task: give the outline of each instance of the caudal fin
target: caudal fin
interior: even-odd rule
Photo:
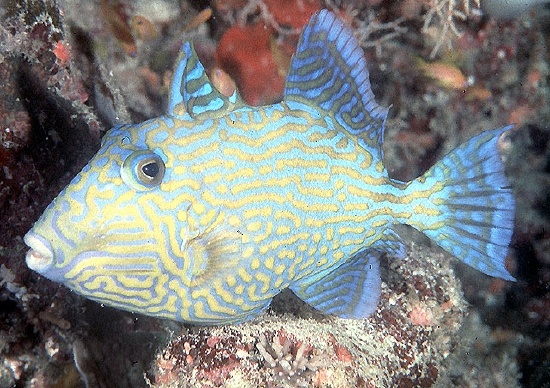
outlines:
[[[411,183],[406,189],[410,195],[424,197],[421,203],[413,209],[413,215],[407,223],[426,234],[445,250],[451,253],[462,261],[486,274],[509,280],[515,280],[505,268],[504,262],[513,231],[515,208],[515,202],[497,148],[497,142],[501,134],[512,127],[507,127],[484,132],[463,144],[447,155],[424,174]]]

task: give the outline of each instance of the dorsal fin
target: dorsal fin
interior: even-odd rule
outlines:
[[[245,105],[244,101],[241,99],[236,90],[231,96],[226,97],[215,88],[210,81],[191,43],[185,42],[182,46],[173,75],[170,90],[168,114],[179,118],[183,118],[187,114],[193,118],[198,116],[211,117],[218,117],[237,108]]]
[[[383,160],[382,146],[384,126],[388,109],[380,106],[375,102],[369,79],[369,75],[363,51],[350,30],[332,13],[327,10],[323,10],[313,16],[303,31],[286,80],[284,99],[310,105],[314,105],[328,111],[348,132],[359,137],[364,148],[372,154],[375,163]]]

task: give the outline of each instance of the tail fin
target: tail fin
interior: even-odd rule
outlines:
[[[504,263],[513,231],[515,207],[515,202],[497,148],[498,137],[512,126],[484,132],[463,144],[447,155],[424,174],[411,183],[406,189],[409,194],[421,201],[413,210],[413,215],[407,223],[426,234],[445,250],[451,253],[465,263],[488,275],[510,280],[515,280],[505,268]]]

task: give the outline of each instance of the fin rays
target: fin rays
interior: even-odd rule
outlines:
[[[388,109],[380,106],[375,101],[371,88],[367,66],[362,49],[353,35],[334,14],[324,10],[312,17],[302,34],[296,53],[292,60],[285,87],[285,100],[290,106],[292,102],[300,102],[315,108],[319,107],[334,117],[341,126],[351,134],[360,138],[362,146],[372,154],[375,163],[383,159],[382,148],[384,126]]]
[[[433,194],[425,204],[429,208],[434,208],[436,215],[414,214],[411,221],[417,229],[421,230],[443,248],[467,264],[487,274],[509,280],[514,279],[505,268],[504,263],[513,231],[515,203],[508,181],[504,173],[504,168],[497,150],[497,142],[501,134],[511,127],[503,128],[484,132],[463,144],[446,156],[435,165],[422,177],[412,182],[407,189],[413,191],[420,190],[437,182],[443,183],[443,188]]]
[[[290,287],[301,299],[322,312],[336,315],[342,318],[362,319],[367,317],[375,311],[379,300],[381,289],[381,282],[378,258],[375,251],[369,249],[358,252],[339,267],[313,276],[303,278],[294,285]]]
[[[187,114],[193,118],[199,115],[203,117],[218,117],[240,107],[245,105],[236,90],[231,96],[227,97],[220,93],[211,83],[191,43],[187,42],[182,45],[176,68],[174,70],[170,93],[168,109],[168,114],[181,118]]]

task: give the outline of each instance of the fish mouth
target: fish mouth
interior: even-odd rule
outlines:
[[[39,273],[43,273],[52,267],[54,263],[54,252],[49,241],[41,236],[31,231],[29,231],[24,237],[25,244],[31,248],[26,255],[26,263],[29,268]]]

